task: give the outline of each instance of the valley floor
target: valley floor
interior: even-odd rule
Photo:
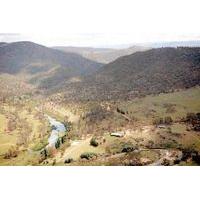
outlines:
[[[200,134],[199,130],[200,96],[200,88],[196,87],[190,89],[179,91],[172,93],[146,97],[127,101],[87,102],[73,103],[69,104],[64,101],[36,99],[26,96],[10,98],[0,104],[0,165],[198,165],[200,158]],[[68,128],[65,139],[55,148],[48,149],[45,153],[43,151],[48,143],[48,138],[51,132],[51,128],[48,121],[44,116],[44,113],[52,116],[67,126]],[[123,135],[120,137],[112,136],[111,133]]]

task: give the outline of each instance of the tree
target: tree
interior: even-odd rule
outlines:
[[[96,147],[99,145],[99,144],[95,138],[93,137],[90,141],[90,145]]]
[[[58,149],[60,146],[60,139],[58,138],[55,144],[55,148]]]
[[[42,153],[40,153],[43,159],[46,159],[47,157],[47,151],[45,147],[41,152]]]

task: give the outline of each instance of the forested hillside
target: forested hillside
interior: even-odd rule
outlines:
[[[143,52],[138,52],[131,55],[122,57],[113,62],[106,65],[90,76],[84,77],[81,82],[69,84],[65,87],[66,94],[66,98],[73,98],[79,100],[86,100],[90,99],[92,100],[125,99],[152,94],[156,94],[170,92],[179,89],[189,88],[200,84],[200,48],[188,48],[181,47],[177,48],[164,48],[154,49]],[[69,93],[69,87],[71,90]]]
[[[61,51],[52,49],[47,47],[30,42],[16,42],[14,43],[5,43],[0,46],[0,73],[6,73],[12,75],[17,76],[24,80],[28,83],[35,85],[40,88],[50,90],[61,85],[70,78],[94,72],[102,66],[102,64],[91,61],[76,54],[72,53],[65,53]]]

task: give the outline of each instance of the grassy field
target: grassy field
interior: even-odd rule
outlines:
[[[31,101],[24,102],[20,104],[16,104],[11,101],[3,104],[0,106],[1,110],[0,115],[0,164],[4,165],[11,165],[15,163],[19,165],[28,162],[30,162],[31,158],[35,159],[34,156],[29,155],[26,153],[23,150],[30,149],[38,150],[47,145],[47,140],[49,132],[49,123],[38,111],[34,109],[35,104]],[[4,159],[4,155],[12,148],[18,149],[18,154],[17,158]],[[10,119],[15,124],[10,131],[8,128]],[[20,144],[23,140],[21,139],[26,137],[27,134],[27,144]]]
[[[61,164],[63,164],[65,159],[72,158],[74,160],[78,160],[80,157],[80,155],[86,152],[90,152],[98,154],[102,154],[105,153],[105,148],[102,146],[94,147],[90,145],[90,139],[92,138],[87,138],[87,139],[79,141],[74,141],[71,145],[70,147],[66,148],[64,153],[62,157],[59,159],[58,157],[58,162]]]
[[[195,112],[200,112],[200,87],[197,87],[189,89],[172,93],[165,94],[161,94],[156,96],[152,96],[150,95],[146,97],[138,99],[132,100],[134,101],[119,102],[118,106],[123,110],[123,111],[128,112],[128,116],[133,117],[134,117],[140,121],[144,121],[151,122],[153,118],[160,117],[170,116],[174,119],[178,119],[182,117],[185,117],[187,113],[192,112],[197,113]]]
[[[6,125],[7,121],[6,123],[6,117],[2,114],[0,114],[0,134],[4,133],[4,130],[6,129]]]

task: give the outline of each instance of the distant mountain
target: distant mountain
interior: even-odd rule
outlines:
[[[192,40],[190,41],[181,41],[165,42],[161,42],[151,43],[146,46],[149,46],[153,48],[169,47],[200,47],[200,41],[198,40]]]
[[[8,43],[2,42],[0,42],[0,47],[6,45]]]
[[[107,63],[111,62],[122,56],[129,55],[138,51],[144,51],[151,48],[149,47],[137,46],[133,46],[129,48],[120,49],[104,48],[100,48],[82,47],[66,47],[59,46],[55,47],[52,48],[56,49],[61,50],[65,52],[70,52],[77,53],[81,55],[86,58],[96,61],[96,62]]]
[[[71,53],[67,53],[30,42],[14,42],[16,43],[1,44],[0,51],[0,73],[5,73],[19,77],[26,82],[36,86],[43,89],[48,89],[57,88],[65,82],[74,77],[78,76],[92,73],[99,69],[102,65],[102,64],[92,61],[81,56],[77,54]]]
[[[153,48],[172,47],[200,47],[200,40],[191,40],[189,41],[171,41],[167,42],[165,41],[150,43],[143,43],[127,44],[116,46],[116,48],[110,47],[112,48],[102,48],[82,47],[74,47],[56,46],[52,48],[56,49],[61,50],[65,52],[69,52],[76,53],[83,56],[84,57],[93,60],[97,62],[105,63],[107,64],[115,60],[120,57],[132,54],[136,52],[144,51],[149,50]]]
[[[154,49],[143,52],[137,52],[131,55],[122,57],[104,66],[92,75],[85,77],[78,83],[70,83],[63,88],[66,98],[80,100],[95,100],[122,99],[128,99],[150,94],[156,94],[174,91],[174,90],[179,89],[189,88],[200,84],[200,48],[183,48],[162,48]]]

